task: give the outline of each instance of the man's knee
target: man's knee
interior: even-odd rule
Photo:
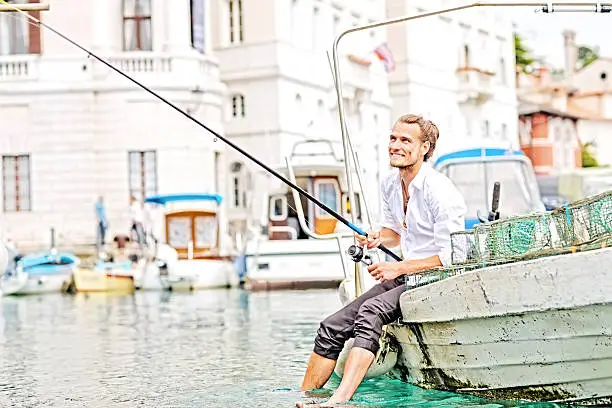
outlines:
[[[344,321],[337,313],[328,317],[320,323],[315,342],[314,352],[323,357],[336,360],[343,348],[344,344],[350,336],[352,332],[352,328],[347,326]]]

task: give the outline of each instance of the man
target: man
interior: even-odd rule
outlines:
[[[99,196],[95,206],[96,215],[98,227],[98,239],[97,246],[102,249],[105,245],[105,241],[106,231],[108,227],[108,223],[106,217],[106,213],[104,207],[103,197]]]
[[[379,233],[368,234],[368,238],[357,236],[360,245],[372,249],[381,244],[387,247],[400,246],[405,259],[401,262],[383,262],[369,266],[368,271],[379,283],[339,311],[325,319],[320,325],[301,388],[305,391],[323,387],[333,372],[336,362],[345,342],[351,337],[355,337],[355,341],[347,359],[342,380],[337,390],[323,406],[333,406],[344,403],[351,398],[374,360],[379,347],[379,340],[383,326],[397,320],[401,315],[399,302],[400,296],[405,290],[405,277],[433,267],[449,265],[450,261],[450,233],[464,229],[466,206],[462,196],[450,180],[430,166],[427,161],[433,154],[439,135],[438,128],[430,121],[416,115],[404,115],[397,120],[391,133],[388,147],[390,164],[394,169],[381,184],[383,215],[382,228]]]

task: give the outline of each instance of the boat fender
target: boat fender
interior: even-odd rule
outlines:
[[[373,363],[369,368],[365,375],[365,379],[381,376],[387,373],[393,369],[397,362],[399,351],[399,346],[397,340],[384,329],[379,341],[380,345],[380,348]],[[340,354],[336,365],[334,371],[340,378],[342,377],[347,358],[350,350],[354,342],[354,338],[350,338],[345,344],[344,348]]]

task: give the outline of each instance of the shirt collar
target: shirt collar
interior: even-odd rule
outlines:
[[[422,190],[425,180],[427,173],[432,169],[431,165],[427,162],[423,162],[423,163],[417,174],[408,187],[410,196],[411,195],[414,189]],[[398,179],[401,186],[401,175],[398,171]]]

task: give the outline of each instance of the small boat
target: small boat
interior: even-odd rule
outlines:
[[[266,214],[268,222],[265,235],[257,235],[248,240],[245,253],[246,273],[245,286],[252,290],[326,288],[337,288],[347,276],[343,259],[340,255],[341,249],[353,243],[353,235],[351,231],[326,212],[287,186],[283,185],[268,192]],[[337,155],[331,142],[327,140],[307,140],[295,144],[291,155],[287,160],[289,167],[278,171],[290,177],[293,182],[335,211],[346,216],[350,214],[350,208],[347,204],[348,191],[344,163]],[[354,209],[358,223],[362,222],[362,203],[361,194],[356,191]]]
[[[3,277],[0,283],[3,295],[17,295],[51,293],[59,293],[66,290],[70,282],[73,271],[79,264],[80,260],[76,255],[66,252],[57,252],[54,248],[50,252],[34,254],[14,258],[14,264],[10,269]]]
[[[112,262],[98,261],[92,266],[82,266],[75,269],[73,275],[73,284],[75,292],[102,292],[125,293],[134,293],[136,289],[134,281],[134,264],[131,260],[120,262]]]
[[[153,257],[158,268],[161,282],[163,287],[173,291],[187,291],[201,289],[236,287],[239,283],[233,263],[233,256],[224,232],[220,230],[220,226],[225,226],[220,208],[222,197],[216,194],[193,193],[195,194],[175,194],[150,196],[145,199],[145,203],[157,205],[163,211],[163,219],[153,228],[160,231],[161,239],[156,239]]]

